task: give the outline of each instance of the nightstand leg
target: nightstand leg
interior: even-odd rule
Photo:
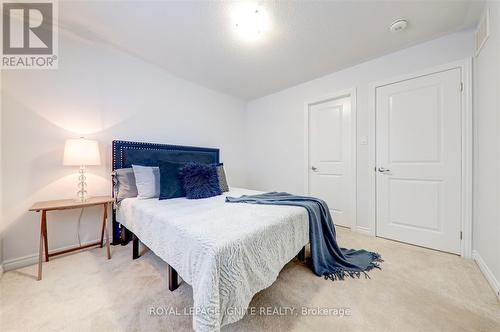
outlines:
[[[102,248],[103,247],[104,235],[106,227],[107,207],[107,205],[105,204],[103,204],[104,208],[102,224],[101,237],[100,244],[100,248]]]
[[[46,215],[46,211],[42,211],[42,217],[43,229],[45,256],[45,261],[47,262],[49,261],[48,246],[47,226]]]
[[[45,235],[44,237],[45,232],[46,216],[46,211],[42,210],[41,222],[40,231],[40,241],[39,254],[38,271],[38,275],[37,280],[41,280],[42,278],[42,267],[43,259],[44,245]]]
[[[103,229],[105,232],[106,240],[107,258],[110,259],[111,259],[110,247],[109,234],[108,228],[107,225],[107,217],[108,205],[106,202],[104,205],[103,225]],[[102,238],[101,240],[101,247],[102,245]]]

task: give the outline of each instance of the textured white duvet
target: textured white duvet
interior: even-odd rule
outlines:
[[[308,218],[306,210],[300,207],[259,205],[236,203],[225,203],[225,196],[239,197],[244,194],[256,194],[260,192],[243,189],[231,188],[230,192],[220,196],[197,200],[182,198],[167,200],[129,198],[122,201],[117,211],[117,220],[139,237],[141,241],[157,255],[177,270],[184,281],[193,287],[194,306],[193,327],[195,331],[218,331],[220,327],[241,319],[254,294],[271,285],[276,279],[283,266],[293,258],[308,241]]]

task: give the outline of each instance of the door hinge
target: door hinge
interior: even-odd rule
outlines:
[[[464,88],[464,83],[462,82],[460,82],[460,91],[463,92]]]
[[[460,232],[460,240],[464,239],[463,238],[463,234],[461,230]]]

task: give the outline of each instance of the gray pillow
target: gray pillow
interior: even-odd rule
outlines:
[[[137,197],[138,193],[133,170],[132,168],[121,168],[123,169],[118,169],[114,171],[113,177],[114,187],[114,193],[115,199],[117,203],[126,198]]]
[[[228,192],[229,190],[229,189],[225,172],[223,163],[221,163],[217,165],[217,173],[219,181],[219,186],[222,192]]]
[[[136,186],[138,194],[137,197],[141,199],[158,198],[160,194],[160,176],[159,167],[144,166],[138,165],[132,165],[135,178]]]

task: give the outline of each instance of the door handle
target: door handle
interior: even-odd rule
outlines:
[[[316,172],[318,169],[314,166],[312,166],[311,169],[312,171]]]
[[[386,169],[382,167],[380,167],[379,169],[378,167],[378,172],[385,173],[389,173],[390,171],[390,169]]]

